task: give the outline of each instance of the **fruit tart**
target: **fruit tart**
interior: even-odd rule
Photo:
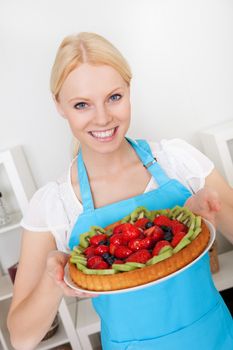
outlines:
[[[195,259],[204,251],[208,244],[210,239],[210,233],[207,226],[200,216],[195,215],[185,207],[177,206],[171,209],[155,210],[150,211],[143,207],[139,207],[121,221],[104,228],[97,226],[91,226],[90,231],[80,235],[80,240],[79,245],[74,247],[69,259],[69,273],[72,280],[78,287],[86,290],[97,291],[112,291],[125,289],[145,284],[160,279],[173,273],[179,270],[190,263]]]

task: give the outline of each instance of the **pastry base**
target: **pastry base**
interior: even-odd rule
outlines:
[[[120,290],[146,284],[164,277],[179,270],[193,261],[203,252],[208,244],[210,237],[210,233],[208,228],[203,221],[201,226],[202,230],[198,236],[187,246],[167,259],[153,265],[127,272],[122,272],[112,275],[88,275],[78,270],[75,264],[69,262],[69,271],[72,281],[79,287],[86,290],[97,291],[107,291]]]

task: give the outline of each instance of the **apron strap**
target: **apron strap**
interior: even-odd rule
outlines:
[[[86,169],[85,165],[83,161],[82,152],[80,148],[79,153],[77,159],[78,175],[79,177],[80,191],[83,207],[83,211],[85,211],[85,212],[94,210],[94,204],[93,200],[90,186]]]
[[[166,174],[158,163],[156,158],[153,155],[150,147],[147,141],[142,139],[136,140],[136,142],[128,138],[126,138],[135,150],[142,162],[144,167],[149,171],[156,181],[159,187],[167,183],[170,179]]]

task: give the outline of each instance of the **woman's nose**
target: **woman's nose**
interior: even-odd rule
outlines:
[[[109,124],[109,123],[112,119],[112,117],[110,111],[105,107],[107,106],[101,105],[96,107],[95,116],[95,120],[98,125],[102,125],[103,126]]]

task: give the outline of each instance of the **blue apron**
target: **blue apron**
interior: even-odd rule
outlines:
[[[207,253],[193,265],[177,275],[163,282],[139,290],[113,294],[103,295],[93,299],[93,304],[101,320],[101,334],[102,346],[104,350],[150,350],[154,349],[163,350],[182,350],[186,349],[193,350],[233,350],[233,326],[232,317],[212,281],[209,264],[209,257]],[[121,219],[132,212],[137,206],[144,206],[150,210],[168,208],[177,205],[183,206],[186,200],[192,194],[177,180],[168,178],[153,156],[147,142],[143,140],[134,141],[127,139],[136,152],[142,162],[157,182],[158,188],[149,192],[95,209],[88,178],[80,151],[77,159],[80,189],[83,206],[83,213],[79,215],[71,234],[69,245],[71,249],[79,243],[79,235],[89,230],[91,225],[98,225],[104,227]]]

